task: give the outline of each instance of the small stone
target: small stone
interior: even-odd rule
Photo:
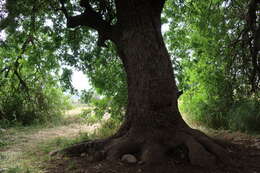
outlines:
[[[142,169],[138,169],[138,172],[142,172]]]
[[[81,153],[80,157],[81,156],[82,157],[86,156],[86,153]]]
[[[126,162],[124,163],[129,163],[133,164],[137,162],[137,160],[135,156],[130,154],[126,154],[122,156],[121,161]]]
[[[0,132],[4,132],[2,133],[6,132],[6,130],[1,128],[0,127]]]

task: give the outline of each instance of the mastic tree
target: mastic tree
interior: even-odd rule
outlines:
[[[98,35],[97,45],[103,47],[107,47],[110,42],[114,45],[125,70],[127,79],[128,99],[127,108],[124,121],[118,131],[113,135],[105,139],[91,141],[75,145],[62,150],[68,154],[79,155],[83,152],[93,152],[94,155],[101,155],[108,159],[113,160],[119,159],[125,153],[138,154],[143,162],[151,165],[163,162],[171,155],[166,154],[176,149],[180,146],[185,146],[188,150],[188,157],[192,165],[207,166],[215,165],[217,160],[228,164],[230,160],[227,152],[213,140],[199,131],[191,128],[184,122],[178,109],[177,96],[177,89],[171,61],[162,36],[161,27],[162,23],[161,14],[166,0],[82,0],[78,2],[62,0],[58,1],[48,1],[36,0],[38,1],[6,0],[7,16],[3,15],[3,20],[0,26],[5,29],[8,34],[14,33],[22,25],[22,29],[26,34],[37,38],[38,33],[44,33],[54,44],[50,47],[57,49],[53,58],[63,59],[72,64],[77,64],[77,61],[84,63],[86,59],[91,58],[87,52],[92,50],[94,37]],[[33,26],[21,24],[26,21]]]

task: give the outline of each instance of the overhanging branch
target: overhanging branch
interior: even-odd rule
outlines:
[[[69,16],[64,4],[64,0],[60,0],[61,5],[61,9],[60,9],[64,14],[67,20],[67,27],[72,28],[74,28],[78,26],[86,26],[91,28],[97,31],[99,35],[99,42],[98,40],[100,46],[104,46],[104,42],[107,40],[112,40],[113,42],[115,38],[113,32],[113,27],[106,21],[102,18],[102,15],[95,11],[94,10],[91,6],[88,0],[81,0],[79,5],[85,8],[85,10],[82,14],[74,16]]]

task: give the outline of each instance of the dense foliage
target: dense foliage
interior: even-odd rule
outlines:
[[[19,16],[24,19],[19,21],[20,17],[12,18],[13,13],[26,13],[26,11],[18,11],[23,9],[19,7],[19,10],[10,12],[6,20],[1,20],[1,27],[8,22],[9,22],[1,34],[0,53],[0,77],[0,126],[4,127],[16,124],[28,125],[34,123],[44,123],[58,118],[61,114],[63,110],[69,106],[69,98],[63,94],[60,84],[60,63],[57,57],[56,49],[59,43],[58,39],[54,42],[49,36],[52,34],[49,26],[39,27],[43,22],[43,18],[35,18],[31,16],[32,21],[27,21],[25,17]],[[6,7],[9,8],[13,7],[18,8],[18,6],[9,1],[7,1]],[[5,14],[2,10],[0,14],[4,15]]]
[[[241,40],[240,36],[241,32],[248,33],[245,18],[248,12],[248,1],[240,1],[235,2],[219,0],[209,2],[204,1],[200,1],[193,2],[189,1],[181,2],[176,1],[174,2],[169,1],[167,8],[165,10],[165,15],[169,23],[169,32],[166,33],[166,39],[176,67],[176,73],[179,83],[179,88],[185,91],[181,99],[181,110],[187,113],[190,119],[199,122],[214,128],[223,128],[247,131],[259,131],[260,118],[259,91],[259,75],[254,74],[253,60],[253,56],[250,52],[251,48],[248,43]],[[244,13],[238,15],[242,10]]]
[[[49,51],[43,52],[39,52],[33,51],[33,45],[24,45],[29,43],[26,42],[22,47],[23,50],[20,50],[20,46],[18,43],[19,35],[8,39],[0,49],[0,55],[3,61],[0,62],[1,75],[0,82],[0,119],[1,121],[0,126],[4,127],[16,124],[28,125],[34,123],[41,123],[50,121],[58,118],[64,109],[66,109],[69,105],[69,98],[63,94],[58,85],[59,80],[58,69],[59,65],[54,61]],[[37,58],[42,54],[41,59]]]

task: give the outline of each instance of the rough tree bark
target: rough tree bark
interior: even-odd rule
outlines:
[[[128,102],[126,116],[122,126],[116,134],[106,139],[93,141],[75,145],[64,150],[66,153],[74,155],[84,152],[89,152],[94,150],[94,154],[98,152],[100,154],[111,160],[120,159],[123,154],[131,154],[136,155],[142,162],[150,164],[154,164],[162,162],[170,156],[166,154],[183,144],[188,150],[188,156],[191,164],[202,166],[212,166],[216,164],[216,159],[225,162],[229,162],[229,158],[225,150],[208,137],[202,133],[189,127],[183,120],[179,112],[177,102],[177,89],[174,77],[171,61],[162,37],[160,17],[164,1],[160,0],[154,0],[150,1],[144,0],[117,0],[116,3],[118,21],[116,25],[109,29],[113,36],[109,38],[107,33],[103,33],[96,28],[99,32],[115,43],[127,74],[128,92]],[[83,25],[74,18],[71,18],[73,26]]]

